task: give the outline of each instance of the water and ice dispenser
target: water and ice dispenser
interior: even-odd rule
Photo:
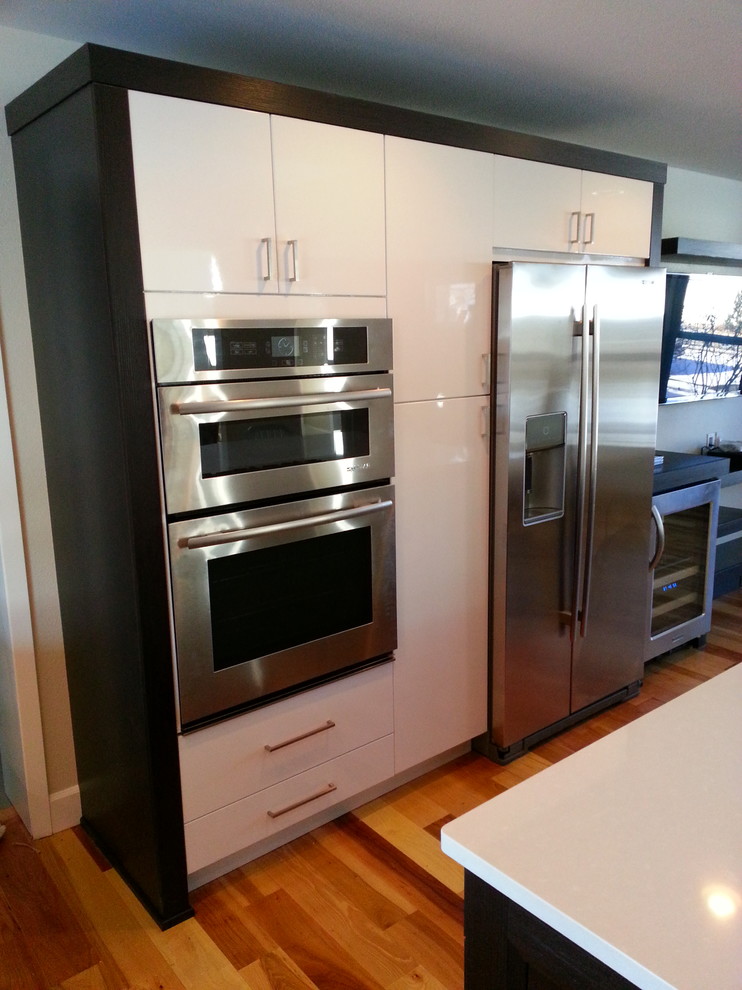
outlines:
[[[564,513],[565,474],[566,460],[566,412],[556,412],[528,417],[525,424],[525,444],[523,490],[523,525],[530,525],[561,517]]]

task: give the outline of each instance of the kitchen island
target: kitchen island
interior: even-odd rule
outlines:
[[[742,668],[739,664],[469,812],[443,827],[442,850],[465,867],[466,990],[526,988],[577,990],[638,987],[644,990],[739,990],[742,986]]]

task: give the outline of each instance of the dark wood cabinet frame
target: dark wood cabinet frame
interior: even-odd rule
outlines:
[[[636,986],[472,873],[465,871],[465,990],[636,990]]]
[[[188,897],[162,512],[138,232],[127,91],[138,90],[274,113],[442,144],[638,178],[655,184],[650,263],[659,260],[664,165],[519,133],[87,44],[7,106],[6,117],[13,148],[72,715],[84,826],[163,929],[193,914]]]

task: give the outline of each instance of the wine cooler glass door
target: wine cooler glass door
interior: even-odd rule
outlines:
[[[657,546],[650,573],[651,597],[650,658],[707,633],[710,627],[716,532],[718,517],[719,481],[693,486],[655,496],[653,500],[653,514],[657,523]]]

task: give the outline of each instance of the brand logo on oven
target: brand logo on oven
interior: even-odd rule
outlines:
[[[365,462],[363,463],[354,465],[350,465],[346,467],[346,471],[350,472],[354,472],[368,469],[370,466],[369,462]]]

